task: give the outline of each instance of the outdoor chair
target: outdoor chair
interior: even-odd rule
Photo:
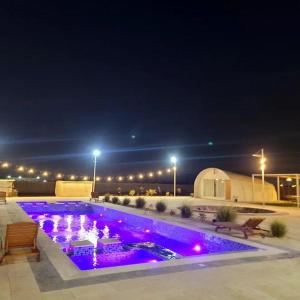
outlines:
[[[214,222],[213,225],[216,226],[215,231],[217,231],[220,229],[228,229],[229,231],[234,230],[239,231],[243,233],[245,238],[247,239],[249,235],[260,234],[263,238],[265,235],[263,233],[267,231],[262,229],[259,226],[260,222],[261,223],[266,219],[264,218],[250,218],[243,224],[238,224],[230,222]]]
[[[5,204],[6,204],[6,192],[2,191],[0,191],[0,203]]]
[[[20,222],[12,224],[7,224],[5,240],[4,245],[4,249],[2,249],[2,243],[0,244],[3,255],[0,259],[0,264],[6,257],[25,256],[33,256],[36,258],[36,262],[40,260],[40,252],[37,246],[38,224],[30,222]]]
[[[94,201],[96,203],[97,202],[101,202],[100,198],[100,194],[97,192],[91,192],[91,194],[90,201]]]

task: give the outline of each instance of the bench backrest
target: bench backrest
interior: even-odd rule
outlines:
[[[243,227],[254,228],[256,228],[259,224],[265,220],[265,218],[249,218],[243,225]]]
[[[10,248],[14,248],[31,247],[36,248],[36,242],[38,230],[38,225],[34,223],[30,222],[17,222],[19,223],[9,224],[7,226],[5,242],[5,249],[7,250]]]

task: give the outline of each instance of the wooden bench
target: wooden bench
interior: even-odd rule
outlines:
[[[6,233],[4,247],[3,251],[5,251],[3,255],[0,259],[0,264],[5,257],[23,256],[34,256],[38,262],[40,259],[40,252],[37,246],[38,224],[31,222],[19,222],[12,224],[8,224],[6,228]],[[22,250],[17,252],[16,250]],[[2,243],[1,246],[2,249]]]

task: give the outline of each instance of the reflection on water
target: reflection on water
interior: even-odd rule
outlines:
[[[53,232],[57,233],[58,231],[58,226],[59,222],[61,219],[62,218],[58,215],[54,215],[52,216],[53,224]]]
[[[70,214],[61,216],[57,215],[44,214],[42,215],[29,215],[33,220],[39,223],[40,228],[44,230],[51,238],[55,243],[59,243],[64,247],[66,242],[74,241],[79,240],[87,240],[93,243],[94,247],[97,248],[97,240],[100,238],[110,238],[110,230],[108,225],[99,224],[99,229],[97,220],[92,220],[85,215],[70,215]]]
[[[67,226],[66,231],[68,232],[72,232],[72,228],[71,228],[73,217],[72,215],[68,215],[67,218]]]
[[[107,225],[105,225],[103,230],[101,230],[103,234],[102,238],[104,239],[109,238],[109,229]]]

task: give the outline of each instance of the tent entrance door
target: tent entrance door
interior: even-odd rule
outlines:
[[[227,197],[225,197],[225,182],[224,180],[214,179],[204,179],[203,182],[203,196],[209,198],[223,199],[227,199]]]

